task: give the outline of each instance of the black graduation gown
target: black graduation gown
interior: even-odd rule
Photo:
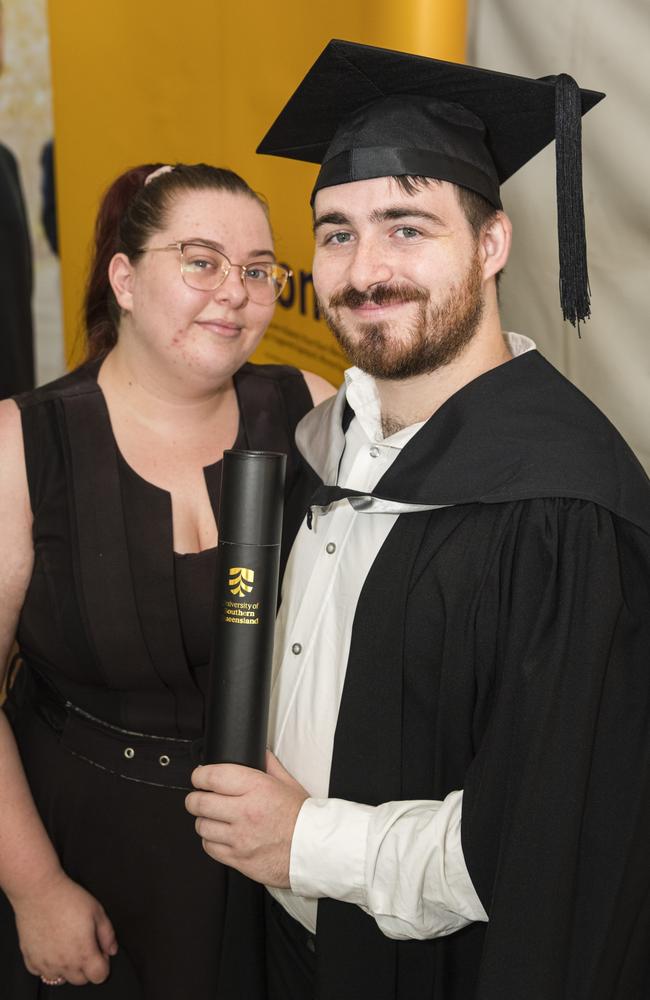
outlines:
[[[189,786],[189,768],[185,768],[185,789],[172,777],[171,786],[156,784],[175,774],[177,741],[191,742],[201,736],[211,629],[215,561],[199,577],[206,584],[201,592],[185,594],[185,604],[196,605],[195,626],[204,636],[205,658],[190,664],[186,649],[194,640],[181,624],[169,494],[138,477],[119,456],[94,364],[19,398],[34,526],[35,565],[17,631],[23,664],[6,705],[35,801],[66,872],[98,898],[114,924],[120,949],[111,963],[111,975],[103,986],[57,987],[57,996],[81,996],[80,989],[117,1000],[176,1000],[179,996],[216,1000],[225,896],[225,870],[205,855],[183,802]],[[293,487],[296,459],[292,428],[312,403],[303,378],[294,368],[245,365],[234,377],[240,412],[239,446],[288,452],[288,491]],[[131,733],[125,742],[136,747],[134,760],[126,761],[121,749],[109,758],[85,752],[95,732],[92,726],[77,731],[78,716],[70,714],[62,732],[44,722],[53,718],[36,675],[85,712]],[[18,950],[11,908],[0,892],[0,995],[15,1000],[31,1000],[50,991],[26,971]],[[143,749],[133,732],[160,735],[161,752],[170,747],[171,765],[154,764],[141,781],[117,776],[138,763]],[[213,509],[218,513],[220,465],[204,470]]]
[[[411,798],[441,799],[454,789],[463,789],[462,843],[469,874],[490,918],[442,939],[400,942],[388,939],[360,908],[325,898],[318,903],[316,998],[327,1000],[648,1000],[650,989],[650,488],[636,459],[603,415],[534,351],[477,378],[451,398],[410,441],[373,491],[375,497],[440,508],[401,514],[377,556],[360,594],[334,743],[329,795],[370,804]],[[299,446],[313,466],[304,493],[327,476],[332,483],[343,445],[341,398],[306,417],[298,432]],[[313,498],[315,517],[325,516],[329,501],[348,494],[361,505],[373,501],[322,485]]]

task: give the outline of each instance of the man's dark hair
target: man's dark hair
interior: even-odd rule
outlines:
[[[475,237],[479,236],[483,229],[494,217],[497,213],[497,209],[483,196],[467,188],[454,184],[458,201],[473,232]],[[405,175],[392,177],[406,194],[411,195],[415,194],[417,190],[432,184],[441,184],[440,180],[418,175]]]
[[[461,208],[469,224],[476,239],[497,214],[497,210],[485,197],[474,191],[459,185],[453,184]],[[417,190],[432,184],[441,184],[440,180],[420,175],[402,175],[393,177],[402,191],[409,195],[415,194]],[[498,288],[503,269],[495,275]]]

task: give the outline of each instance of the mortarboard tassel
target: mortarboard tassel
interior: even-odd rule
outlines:
[[[564,318],[580,330],[579,324],[590,316],[590,292],[588,276],[584,210],[582,186],[581,118],[581,93],[575,80],[567,74],[560,74],[555,78],[556,185],[558,216],[559,270],[560,299]]]

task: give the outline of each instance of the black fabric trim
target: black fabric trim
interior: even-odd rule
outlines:
[[[317,191],[322,188],[371,178],[397,176],[425,176],[454,183],[479,193],[498,209],[502,208],[498,182],[470,163],[429,150],[423,149],[384,147],[366,147],[343,151],[325,162],[322,166],[312,193],[312,200]]]
[[[530,351],[477,377],[449,398],[404,447],[399,456],[372,491],[373,498],[403,503],[440,506],[562,497],[591,501],[650,533],[650,481],[632,451],[606,417],[587,398],[536,351]],[[319,495],[319,505],[325,506],[342,495],[336,486],[325,484]]]

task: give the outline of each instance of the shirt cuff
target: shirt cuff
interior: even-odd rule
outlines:
[[[453,933],[472,921],[487,921],[488,917],[474,888],[466,866],[461,844],[462,790],[450,792],[443,801],[417,800],[385,803],[377,807],[370,822],[367,849],[366,878],[368,907],[384,934],[397,939],[437,937]]]
[[[328,897],[362,906],[366,906],[366,888],[365,875],[368,826],[375,807],[338,799],[324,798],[308,798],[303,804],[298,816],[292,839],[290,863],[290,882],[292,892],[300,896],[314,898]]]

